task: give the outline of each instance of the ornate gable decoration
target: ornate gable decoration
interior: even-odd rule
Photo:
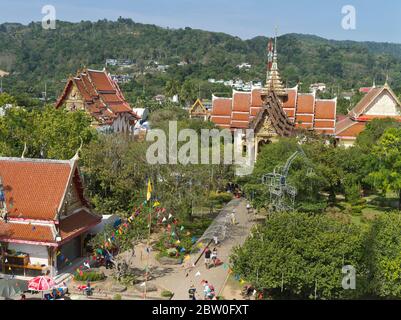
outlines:
[[[190,114],[195,115],[205,115],[207,114],[207,110],[206,109],[199,98],[198,98],[193,105],[190,110]]]

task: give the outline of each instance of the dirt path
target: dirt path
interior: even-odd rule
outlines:
[[[188,300],[188,289],[193,283],[197,290],[197,299],[203,299],[203,288],[201,284],[201,280],[206,280],[213,285],[217,293],[221,292],[225,284],[228,277],[228,269],[222,266],[205,269],[203,256],[194,268],[188,273],[184,266],[174,268],[173,270],[164,276],[150,281],[156,285],[174,293],[173,300]],[[224,209],[227,213],[231,213],[234,207],[236,210],[236,217],[237,223],[235,226],[231,225],[227,231],[226,239],[217,247],[218,251],[218,256],[224,263],[228,263],[230,253],[233,247],[242,244],[246,239],[253,224],[248,217],[246,207],[246,201],[242,199],[234,199]],[[191,261],[195,261],[199,255],[198,253],[191,256]],[[210,248],[213,249],[213,244]]]

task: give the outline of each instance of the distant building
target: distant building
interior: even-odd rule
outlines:
[[[401,122],[401,104],[399,100],[388,84],[386,82],[385,85],[381,87],[373,86],[354,108],[350,111],[346,117],[337,123],[336,128],[336,137],[340,144],[347,146],[353,145],[358,135],[364,130],[367,123],[375,119],[391,118]]]
[[[251,64],[247,63],[242,63],[236,66],[236,67],[241,70],[242,69],[249,69],[253,66]]]
[[[1,247],[0,272],[8,274],[26,276],[42,275],[44,270],[52,267],[57,273],[76,259],[85,256],[85,240],[89,230],[101,221],[101,217],[93,213],[84,195],[84,188],[78,167],[78,155],[69,160],[58,160],[11,158],[0,158],[0,241]]]
[[[369,93],[371,91],[372,87],[361,87],[359,90],[360,93]]]
[[[208,120],[210,113],[210,112],[205,106],[200,99],[197,99],[190,109],[189,112],[190,119],[191,118],[196,118],[201,119],[205,121]]]
[[[161,94],[154,96],[154,100],[160,103],[162,103],[166,101],[166,96]]]
[[[116,59],[106,59],[106,66],[117,66],[118,62],[118,60]]]
[[[325,92],[327,89],[326,84],[322,83],[313,83],[315,84],[311,84],[309,88],[310,88],[310,92]]]
[[[328,100],[324,99],[317,99],[315,93],[299,93],[298,86],[291,88],[284,88],[278,67],[276,48],[273,55],[273,45],[270,44],[271,55],[272,59],[269,65],[266,84],[264,88],[257,88],[253,87],[251,91],[245,92],[233,90],[232,98],[224,98],[213,96],[213,106],[211,111],[210,120],[222,128],[227,128],[231,130],[249,128],[258,117],[259,113],[263,111],[265,107],[265,103],[262,98],[269,92],[274,92],[279,99],[276,104],[279,106],[276,111],[282,122],[295,128],[310,130],[323,134],[330,135],[334,135],[335,131],[337,99]],[[242,80],[235,83],[242,84]]]
[[[98,70],[84,69],[75,77],[70,77],[62,93],[56,103],[56,108],[65,108],[70,111],[83,110],[92,116],[93,120],[92,125],[97,128],[101,132],[105,132],[128,133],[133,132],[134,125],[139,120],[139,116],[134,113],[129,104],[125,99],[118,85],[105,70],[99,71]]]

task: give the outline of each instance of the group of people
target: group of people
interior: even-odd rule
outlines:
[[[221,260],[218,257],[217,252],[217,248],[215,247],[210,251],[209,245],[205,248],[204,252],[204,261],[206,269],[209,269],[211,265],[215,266],[215,267],[221,264]],[[204,288],[203,293],[204,291],[204,300],[210,300],[216,298],[214,287],[205,280],[203,279],[202,284]],[[193,283],[188,291],[189,297],[192,300],[196,300],[196,289]],[[233,208],[230,216],[232,225],[237,225],[236,216],[236,212],[235,208]],[[252,208],[249,201],[246,206],[248,216],[250,215]],[[219,244],[218,237],[214,235],[213,241],[216,246]],[[230,185],[229,189],[233,190],[236,187]]]
[[[211,284],[206,280],[204,280],[200,283],[204,286],[203,287],[204,300],[211,300],[216,299],[216,295],[215,290],[212,284]],[[196,300],[196,289],[193,283],[191,286],[188,292],[190,300]]]
[[[212,260],[214,266],[216,266],[218,265],[220,261],[217,257],[217,248],[215,247],[212,252],[207,246],[204,252],[205,258],[205,265],[206,269],[209,269],[210,267],[210,260]]]

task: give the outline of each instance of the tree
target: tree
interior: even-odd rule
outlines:
[[[366,255],[370,272],[369,277],[370,289],[372,293],[380,297],[388,299],[397,299],[401,298],[401,236],[400,232],[401,226],[401,219],[399,211],[391,213],[384,214],[374,221],[366,241]]]
[[[90,127],[91,121],[89,116],[83,112],[70,112],[56,109],[52,106],[48,106],[43,109],[34,109],[29,111],[20,107],[14,107],[7,110],[5,116],[0,118],[0,136],[1,154],[5,156],[21,156],[25,143],[27,147],[26,157],[39,158],[64,159],[68,159],[72,158],[80,146],[82,140],[86,144],[96,137],[96,130]]]
[[[165,92],[168,97],[172,97],[176,95],[180,92],[180,88],[179,83],[177,80],[172,79],[172,80],[167,81],[165,89]]]
[[[0,93],[0,107],[2,107],[8,104],[12,105],[16,105],[16,99],[14,97],[7,93]]]
[[[369,174],[370,178],[379,190],[385,193],[389,191],[392,191],[397,193],[399,201],[399,208],[401,211],[401,128],[388,128],[379,140],[378,145],[373,147],[373,153],[376,157],[376,165],[374,171]]]
[[[279,213],[272,216],[263,227],[257,227],[253,229],[251,235],[245,242],[243,246],[235,248],[230,258],[233,265],[233,271],[243,279],[251,283],[259,290],[267,290],[275,298],[290,298],[311,299],[315,297],[315,292],[318,299],[338,299],[348,297],[356,297],[363,294],[364,287],[363,283],[366,271],[363,261],[363,239],[361,230],[353,225],[347,225],[323,215],[311,215],[295,213]],[[357,271],[357,290],[344,290],[342,286],[342,280],[344,276],[341,269],[346,265],[352,265]]]

